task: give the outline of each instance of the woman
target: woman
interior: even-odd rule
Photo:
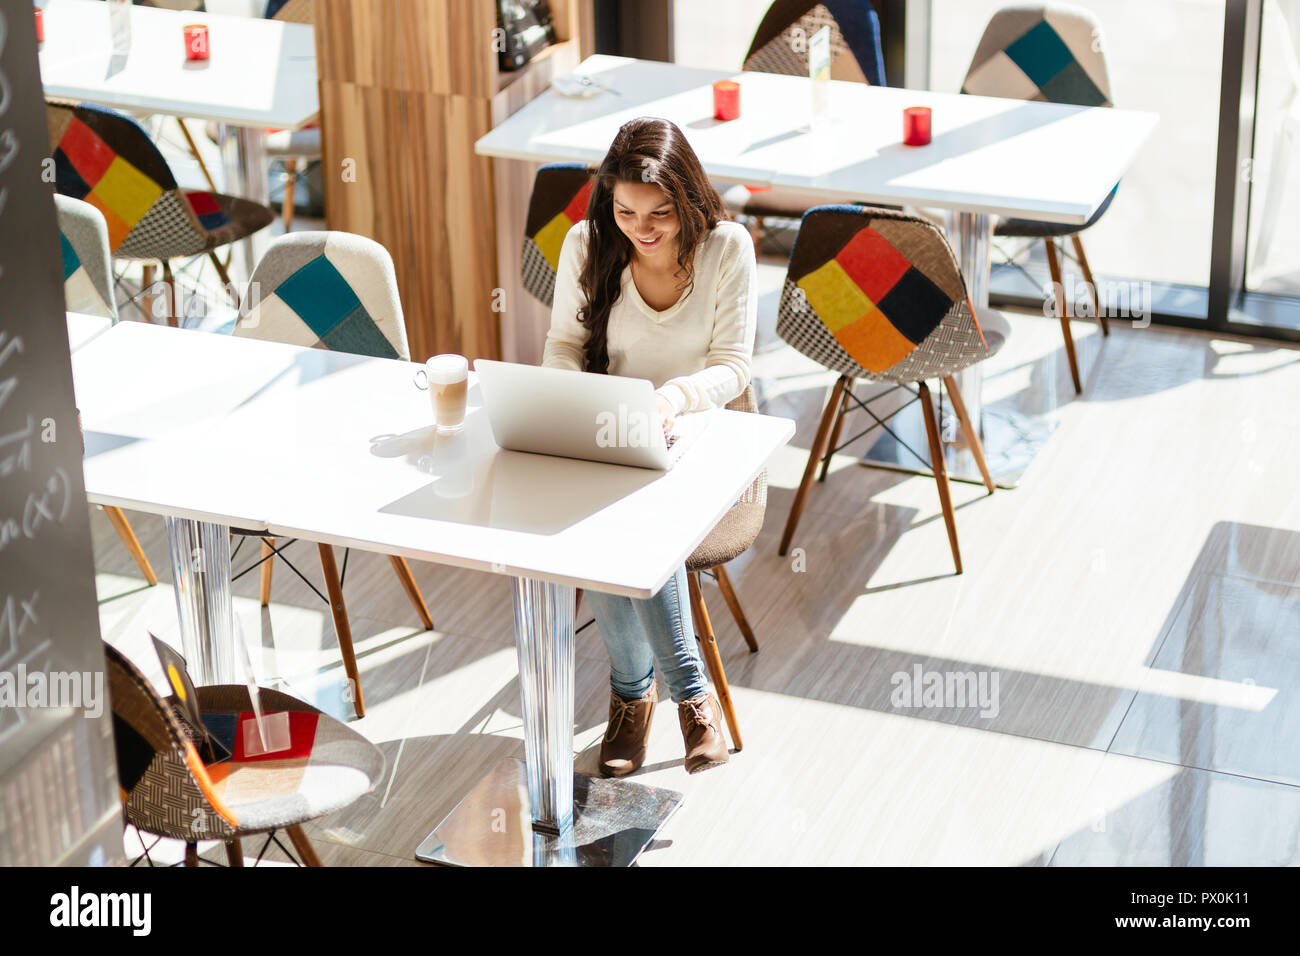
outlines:
[[[739,395],[749,383],[757,311],[754,246],[743,226],[726,220],[721,201],[679,128],[664,119],[640,118],[624,124],[599,167],[584,220],[571,229],[563,241],[543,365],[650,379],[655,386],[660,423],[668,433],[676,416],[722,406]],[[695,641],[684,565],[655,596],[643,600],[586,592],[612,661],[609,725],[601,746],[600,769],[603,776],[621,776],[637,770],[644,760],[656,695],[654,668],[656,663],[679,710],[688,773],[696,773],[728,761],[718,701],[709,688]]]

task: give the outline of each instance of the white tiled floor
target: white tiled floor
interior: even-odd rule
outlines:
[[[659,708],[640,781],[685,792],[686,801],[641,860],[642,865],[785,863],[987,863],[991,864],[1298,863],[1300,802],[1295,753],[1295,590],[1300,588],[1300,508],[1293,482],[1300,459],[1288,408],[1300,388],[1300,351],[1167,330],[1118,327],[1104,344],[1089,323],[1076,324],[1087,384],[1082,398],[1071,398],[1057,325],[1036,316],[1014,316],[1012,342],[989,365],[986,388],[1062,395],[1058,428],[1017,489],[986,496],[978,485],[952,485],[966,573],[954,576],[932,479],[859,467],[852,449],[837,458],[825,484],[814,487],[795,544],[805,550],[802,571],[775,550],[830,378],[772,340],[768,315],[755,366],[768,411],[798,417],[797,437],[772,460],[767,524],[757,543],[730,568],[762,649],[749,655],[713,584],[705,588],[747,743],[727,767],[690,778],[681,767],[681,739],[672,705]],[[385,557],[352,553],[345,586],[369,710],[355,726],[384,749],[389,771],[371,795],[309,828],[326,864],[409,865],[416,846],[498,758],[522,753],[509,583],[501,577],[413,564],[438,630],[423,632]],[[345,714],[338,652],[326,606],[286,568],[277,567],[271,607],[258,609],[256,574],[236,582],[237,608],[246,629],[262,635],[264,676],[338,714]],[[148,671],[156,668],[145,630],[176,635],[165,542],[158,517],[129,515],[163,582],[148,589],[98,509],[92,514],[104,635]],[[575,727],[578,769],[591,771],[605,719],[607,664],[594,626],[579,636]],[[920,666],[921,673],[998,679],[993,708],[899,700],[895,689]],[[300,542],[288,551],[305,575],[319,579],[314,547]]]

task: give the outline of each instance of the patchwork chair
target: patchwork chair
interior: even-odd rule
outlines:
[[[584,218],[594,182],[594,170],[586,164],[567,162],[542,165],[537,171],[530,200],[521,255],[522,283],[526,291],[549,308],[552,304],[556,277],[563,241],[570,228]]]
[[[341,232],[302,231],[283,235],[272,243],[252,275],[233,335],[375,357],[408,360],[410,355],[392,260],[382,245],[368,238]],[[364,716],[364,702],[340,576],[331,544],[317,543],[328,596],[315,592],[330,606],[347,676],[351,682],[357,716]],[[261,567],[261,605],[269,604],[273,561],[276,556],[289,563],[282,552],[292,541],[277,546],[274,538],[259,532],[236,529],[237,534],[262,538],[261,560],[235,577]],[[426,629],[433,629],[433,621],[404,557],[389,555],[395,573]],[[345,548],[343,571],[345,575],[348,552]],[[289,567],[303,577],[290,562]]]
[[[216,685],[196,688],[206,730],[233,754],[229,760],[205,765],[193,741],[203,736],[186,724],[174,699],[160,696],[136,666],[111,645],[104,644],[119,778],[125,820],[143,833],[185,841],[187,866],[199,866],[198,842],[216,840],[225,845],[229,866],[243,866],[242,837],[266,834],[259,861],[273,840],[292,860],[295,856],[276,839],[276,831],[285,830],[302,865],[321,866],[302,824],[348,806],[372,790],[385,771],[385,758],[378,748],[343,723],[286,694],[265,688],[258,691],[264,713],[289,712],[290,749],[273,754],[249,755],[243,748],[243,728],[254,717],[247,685]]]
[[[305,23],[309,24],[314,22],[313,0],[267,0],[263,16],[267,19],[276,19],[288,22]]]
[[[1077,7],[1061,5],[1030,5],[1005,8],[995,13],[983,33],[961,88],[963,93],[1094,107],[1112,107],[1110,85],[1099,23],[1091,13]],[[994,236],[1043,240],[1054,290],[1055,306],[1062,328],[1068,363],[1076,393],[1082,391],[1075,346],[1067,313],[1057,239],[1070,238],[1104,336],[1109,334],[1109,322],[1100,308],[1098,291],[1079,235],[1098,221],[1110,206],[1118,183],[1087,222],[1078,226],[1019,219],[1001,219],[994,225]]]
[[[114,294],[106,223],[103,215],[89,203],[56,193],[54,197],[59,230],[64,279],[65,303],[67,311],[106,317],[116,323],[118,316]]]
[[[803,76],[809,76],[808,40],[823,27],[829,27],[833,78],[862,81],[874,86],[885,86],[884,62],[878,14],[868,0],[775,0],[760,22],[742,66],[742,70]]]
[[[878,426],[888,429],[887,420],[902,408],[880,419],[868,404],[900,388],[913,393],[920,402],[929,445],[929,461],[913,451],[934,473],[956,572],[963,572],[942,447],[927,379],[942,379],[989,494],[995,491],[977,431],[970,421],[953,376],[997,352],[1009,335],[1009,324],[994,310],[982,310],[977,319],[955,257],[941,231],[928,220],[896,211],[852,205],[817,206],[804,216],[794,247],[779,306],[777,332],[790,346],[839,375],[826,405],[780,541],[779,554],[786,555],[820,462],[823,481],[832,455]],[[875,423],[841,445],[837,443],[850,403],[867,412]],[[863,403],[852,393],[858,380],[891,384],[895,386]]]
[[[106,225],[103,215],[93,206],[77,199],[55,194],[55,200],[64,279],[65,305],[67,311],[107,317],[116,323],[118,317],[114,295]],[[150,587],[157,583],[157,577],[122,509],[114,506],[101,506]]]
[[[57,193],[87,202],[103,213],[112,257],[160,263],[169,294],[169,324],[177,326],[175,284],[170,264],[173,259],[208,255],[226,287],[230,287],[228,275],[215,250],[253,234],[271,223],[275,214],[261,204],[214,192],[181,190],[166,162],[143,128],[128,115],[90,104],[75,105],[47,102],[47,116]]]
[[[809,76],[808,39],[824,27],[829,27],[832,62],[831,74],[833,79],[865,82],[873,86],[886,86],[879,17],[870,0],[776,0],[768,9],[755,33],[742,67],[746,71]],[[796,195],[780,187],[752,190],[742,184],[721,190],[724,205],[732,215],[744,215],[751,224],[750,231],[757,248],[765,233],[765,220],[770,217],[798,220],[813,204],[806,195]],[[834,201],[829,197],[822,202]]]

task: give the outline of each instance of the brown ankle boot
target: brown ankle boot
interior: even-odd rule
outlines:
[[[686,749],[685,766],[688,773],[694,774],[728,762],[728,751],[721,727],[720,707],[714,695],[710,693],[678,703],[679,719]]]
[[[606,733],[601,744],[599,759],[599,770],[602,777],[620,777],[638,770],[645,758],[654,708],[657,701],[656,687],[652,684],[648,694],[639,700],[626,701],[611,691],[609,720]]]

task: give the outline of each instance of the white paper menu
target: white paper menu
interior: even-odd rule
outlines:
[[[131,45],[131,0],[108,0],[109,22],[113,54],[118,55],[125,55],[129,53]]]
[[[816,130],[823,127],[829,110],[829,86],[831,70],[831,61],[830,26],[825,26],[811,37],[808,44],[809,68],[809,75],[812,82],[812,128]]]

